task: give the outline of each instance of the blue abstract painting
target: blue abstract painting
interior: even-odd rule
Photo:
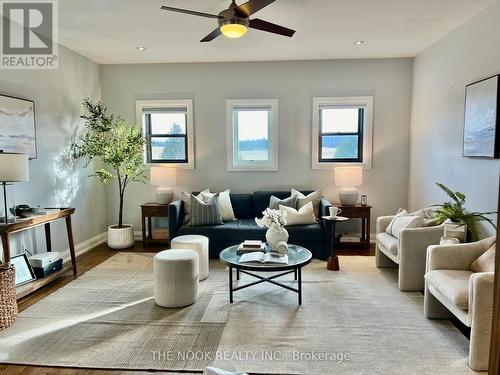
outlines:
[[[497,157],[498,151],[498,146],[496,143],[498,127],[498,107],[499,75],[473,84],[467,86],[466,92],[465,115],[463,154],[464,157],[474,157],[493,158]]]
[[[35,110],[33,101],[2,95],[0,95],[0,150],[8,152],[28,154],[30,159],[35,159],[37,156],[35,125]]]

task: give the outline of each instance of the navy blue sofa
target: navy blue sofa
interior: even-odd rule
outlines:
[[[281,199],[290,197],[290,191],[259,191],[252,194],[230,194],[232,206],[237,220],[218,225],[194,226],[187,224],[182,224],[184,219],[183,200],[176,200],[169,205],[169,232],[170,238],[182,235],[195,234],[204,235],[210,239],[210,258],[218,258],[221,251],[227,247],[240,243],[245,240],[265,240],[265,234],[267,229],[258,227],[254,219],[262,216],[262,212],[268,207],[271,194]],[[325,225],[323,220],[316,224],[289,226],[285,227],[289,234],[289,242],[309,249],[312,253],[314,258],[325,260],[331,250],[331,226]],[[327,215],[328,209],[331,204],[327,199],[321,198],[320,213],[323,216]],[[307,195],[312,191],[302,191]]]

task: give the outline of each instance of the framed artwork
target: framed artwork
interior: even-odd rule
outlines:
[[[35,108],[34,101],[8,96],[4,95],[0,95],[0,150],[7,152],[28,154],[30,159],[36,159],[37,155],[35,120]]]
[[[500,75],[498,75],[467,85],[466,90],[465,115],[465,120],[463,136],[463,156],[475,158],[492,158],[496,159],[500,158],[500,130],[499,126],[500,120]]]
[[[22,285],[32,281],[36,279],[35,275],[30,265],[26,254],[21,254],[11,257],[11,263],[15,269],[15,282],[16,286]]]

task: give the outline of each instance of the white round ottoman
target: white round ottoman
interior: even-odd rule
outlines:
[[[190,249],[197,252],[199,257],[199,277],[200,281],[206,279],[209,274],[209,240],[207,237],[199,235],[185,235],[179,236],[171,240],[171,249]]]
[[[157,305],[170,308],[187,306],[193,304],[196,300],[198,296],[199,272],[199,264],[198,255],[195,251],[184,249],[173,249],[171,250],[163,251],[155,255],[153,260],[154,290],[155,301]]]

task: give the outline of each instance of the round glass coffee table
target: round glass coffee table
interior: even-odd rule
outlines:
[[[275,264],[269,265],[254,263],[239,263],[241,255],[237,254],[238,245],[231,246],[223,250],[220,254],[220,261],[229,267],[229,283],[230,303],[233,303],[233,292],[250,287],[264,282],[268,282],[275,285],[297,293],[299,306],[302,304],[302,284],[301,269],[312,261],[312,253],[307,249],[296,245],[288,244],[288,264],[284,265]],[[236,269],[236,277],[238,281],[240,272],[256,278],[259,280],[240,286],[234,287],[233,282],[233,268]],[[294,278],[297,282],[297,289],[281,283],[274,280],[275,278],[294,273]],[[280,272],[269,277],[265,277],[253,272]]]

